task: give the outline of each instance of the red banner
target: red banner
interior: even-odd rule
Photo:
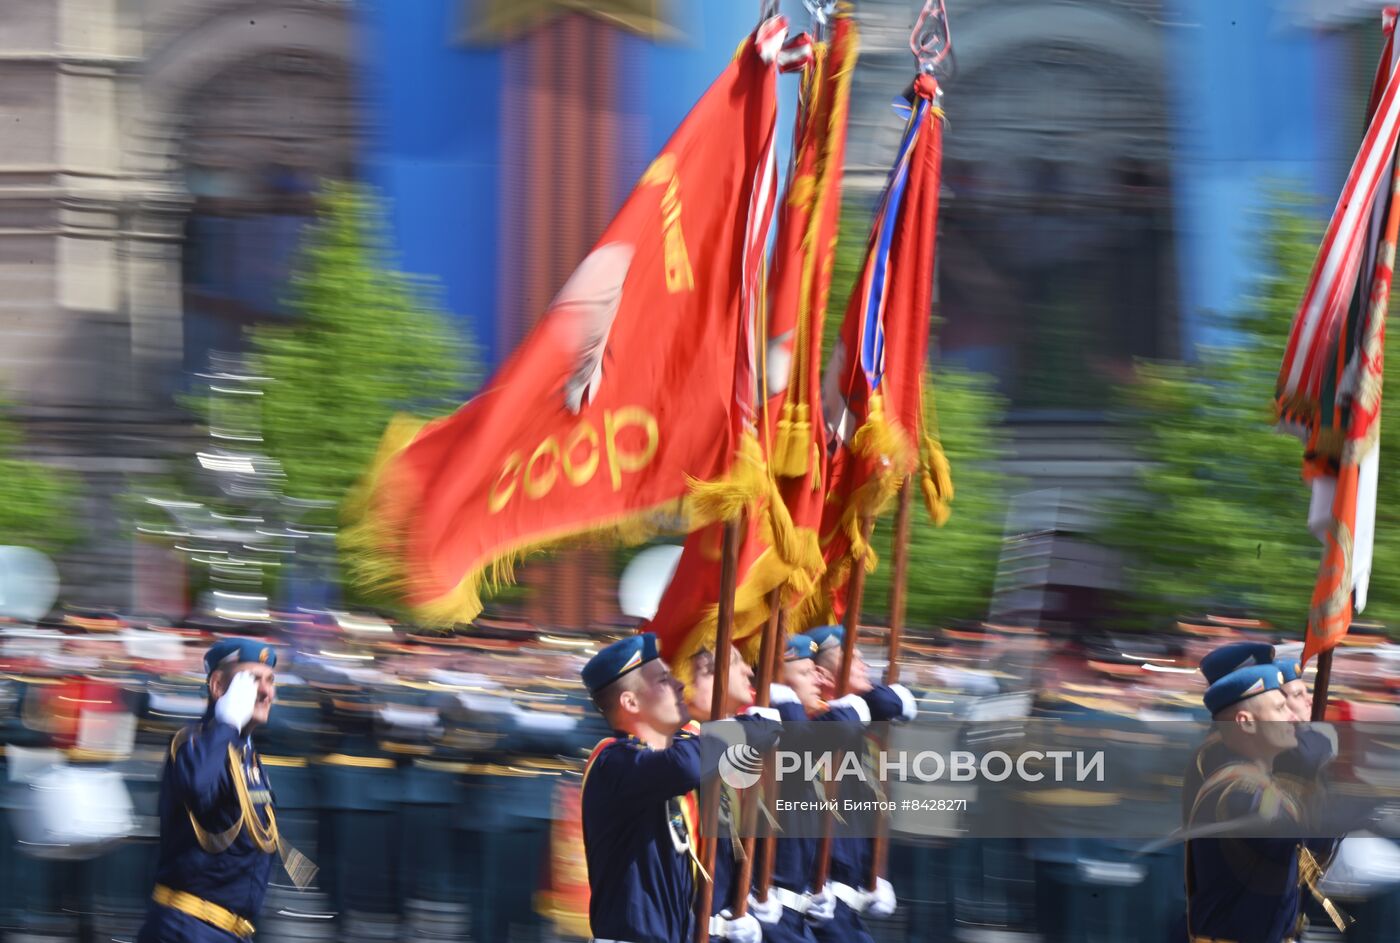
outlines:
[[[859,49],[855,19],[844,11],[834,20],[830,43],[815,43],[804,61],[799,113],[794,128],[794,162],[780,214],[769,289],[768,340],[764,364],[763,453],[753,456],[770,483],[769,493],[749,509],[738,560],[734,638],[751,655],[755,653],[761,628],[769,616],[769,593],[783,588],[785,605],[796,605],[812,593],[824,566],[816,537],[823,507],[825,472],[824,434],[819,414],[821,331],[826,310],[841,204],[840,196],[850,84]],[[677,676],[689,681],[690,655],[713,647],[717,621],[722,525],[711,525],[689,536],[674,576],[650,626]],[[805,46],[801,36],[789,48]]]
[[[1307,523],[1324,548],[1309,612],[1303,661],[1336,646],[1346,636],[1356,612],[1364,611],[1372,562],[1379,463],[1379,435],[1385,327],[1400,218],[1398,141],[1400,137],[1400,80],[1395,43],[1395,9],[1386,8],[1382,20],[1385,42],[1369,102],[1367,131],[1325,235],[1292,327],[1280,372],[1276,402],[1281,426],[1299,435],[1305,445],[1303,475],[1312,491]]]
[[[921,74],[914,84],[914,99],[905,133],[874,221],[863,267],[852,294],[840,335],[824,379],[824,408],[828,432],[833,440],[821,541],[827,568],[822,588],[798,623],[803,626],[838,621],[844,612],[843,592],[853,560],[861,559],[870,567],[874,559],[861,535],[861,520],[880,513],[906,476],[917,471],[931,516],[940,524],[946,518],[951,489],[946,460],[935,439],[925,433],[922,401],[929,332],[940,178],[942,115],[937,103],[938,87],[931,76]]]
[[[397,587],[427,622],[467,621],[481,611],[480,591],[509,577],[516,559],[580,534],[638,534],[663,515],[682,512],[694,482],[717,482],[730,470],[746,424],[752,421],[750,323],[774,196],[775,64],[786,26],[777,18],[766,23],[704,95],[642,177],[623,207],[524,342],[477,396],[451,416],[424,426],[396,453],[392,434],[386,437],[387,457],[374,477],[365,517],[347,536],[358,577]]]

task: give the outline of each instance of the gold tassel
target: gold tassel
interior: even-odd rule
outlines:
[[[950,464],[940,444],[930,436],[925,435],[923,439],[923,457],[920,482],[927,511],[936,526],[942,527],[949,518],[954,492]]]
[[[303,890],[311,885],[319,869],[311,860],[289,844],[284,841],[279,840],[278,849],[285,871],[296,887]]]
[[[1309,891],[1322,907],[1334,924],[1339,932],[1344,932],[1355,920],[1341,910],[1328,898],[1322,893],[1318,885],[1323,875],[1323,869],[1309,848],[1299,845],[1299,874],[1300,882],[1307,887]]]

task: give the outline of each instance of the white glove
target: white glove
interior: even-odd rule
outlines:
[[[781,723],[781,716],[775,708],[754,705],[747,708],[743,713],[746,715],[760,717],[776,723]]]
[[[785,704],[802,704],[796,693],[791,687],[778,683],[773,683],[770,688],[770,703],[774,706]]]
[[[748,898],[748,912],[763,924],[776,925],[781,921],[784,909],[782,904],[777,900],[776,896],[770,896],[766,902],[760,902],[751,892]]]
[[[224,694],[216,702],[214,710],[215,719],[219,722],[227,724],[240,731],[247,726],[253,715],[258,693],[257,684],[251,673],[244,671],[235,675]]]
[[[825,888],[819,893],[806,895],[808,902],[805,916],[808,921],[819,924],[828,924],[834,919],[836,904],[836,896]]]
[[[861,722],[867,724],[871,723],[871,716],[869,707],[863,697],[853,694],[849,694],[828,702],[828,708],[849,708],[857,714]]]
[[[896,682],[888,687],[898,696],[902,706],[901,719],[911,722],[916,719],[918,712],[917,701],[907,687]]]
[[[710,935],[721,937],[734,943],[761,943],[762,933],[759,921],[750,913],[738,918],[733,918],[731,912],[727,909],[711,918]]]
[[[866,900],[862,911],[872,916],[882,918],[891,916],[895,911],[897,904],[896,898],[891,884],[885,878],[878,878],[875,889],[866,893]]]

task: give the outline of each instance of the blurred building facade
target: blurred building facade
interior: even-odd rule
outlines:
[[[163,459],[189,454],[194,434],[174,400],[190,371],[204,369],[209,350],[236,348],[243,326],[281,313],[280,296],[297,231],[309,212],[307,194],[317,177],[350,175],[363,116],[353,104],[353,6],[318,0],[15,0],[0,7],[0,102],[6,132],[0,147],[0,386],[16,403],[34,455],[76,472],[82,480],[86,537],[64,563],[66,597],[98,604],[126,605],[130,598],[132,536],[115,509],[142,477],[164,472]]]

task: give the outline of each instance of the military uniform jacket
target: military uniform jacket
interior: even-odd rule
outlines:
[[[248,737],[207,715],[201,723],[184,729],[173,740],[165,762],[159,802],[160,846],[156,883],[207,900],[253,922],[259,912],[275,860],[276,826],[271,790]],[[163,934],[151,932],[151,924],[162,920],[181,924],[187,932],[224,939],[230,935],[176,911],[154,906],[142,939],[165,939]]]
[[[696,865],[693,841],[696,825],[696,805],[691,793],[700,786],[712,740],[685,729],[675,735],[669,748],[654,751],[639,739],[620,734],[599,744],[589,761],[582,785],[582,825],[590,888],[590,924],[593,937],[639,943],[672,943],[692,939]]]
[[[838,836],[832,842],[830,873],[831,880],[858,889],[864,887],[869,880],[873,849],[873,839],[865,837]],[[891,687],[881,685],[862,695],[869,709],[872,723],[888,722],[901,718],[904,705]],[[844,797],[856,799],[869,799],[875,796],[869,785],[848,779]]]
[[[821,811],[783,813],[789,822],[803,821],[800,827],[788,829],[795,835],[777,838],[772,876],[772,882],[777,886],[796,893],[808,893],[815,866]],[[800,725],[786,729],[784,736],[784,749],[804,750],[803,734],[815,736],[815,731],[799,723],[809,720],[800,704],[785,703],[778,707],[783,722]],[[813,720],[820,722],[839,722],[848,726],[851,736],[850,749],[860,750],[863,726],[855,711],[845,706],[831,709]],[[779,797],[785,800],[802,801],[825,798],[817,792],[818,785],[796,776],[782,779],[778,785]],[[828,747],[831,741],[823,736],[821,743]],[[833,841],[833,862],[835,858],[835,841]]]
[[[1187,842],[1187,917],[1190,936],[1229,940],[1238,943],[1279,943],[1289,937],[1297,922],[1300,903],[1298,840],[1291,838],[1233,837],[1196,839]],[[1275,814],[1299,819],[1303,812],[1289,792],[1280,789],[1271,774],[1232,757],[1216,769],[1209,769],[1194,801],[1188,824],[1195,826],[1264,814]],[[1211,756],[1226,755],[1212,749]]]

